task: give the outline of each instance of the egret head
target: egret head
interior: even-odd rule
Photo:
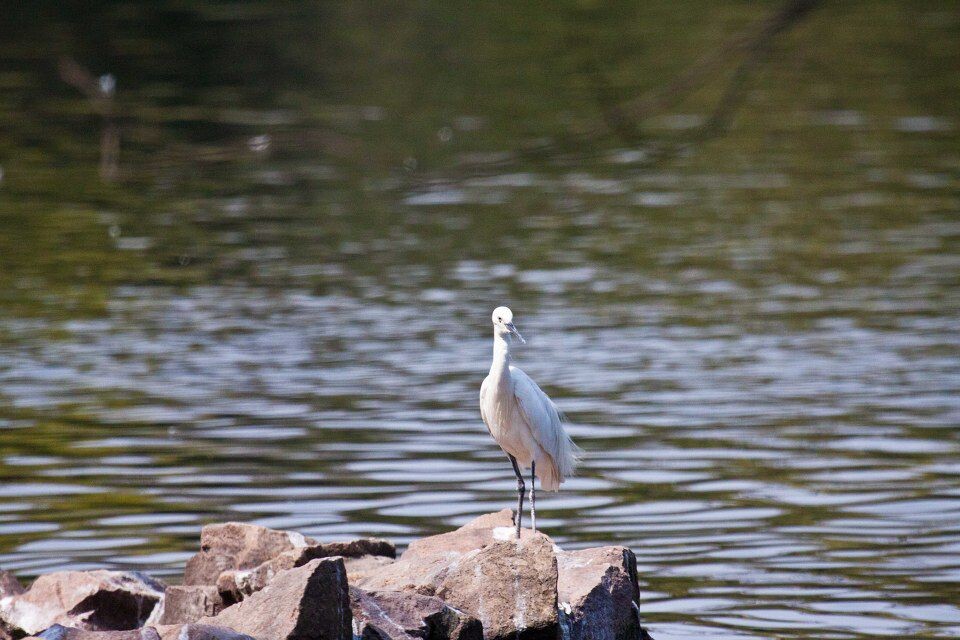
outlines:
[[[495,333],[502,338],[507,339],[514,335],[521,344],[525,344],[525,341],[513,323],[513,313],[508,307],[502,306],[496,308],[493,312],[492,317],[492,321],[494,325]]]

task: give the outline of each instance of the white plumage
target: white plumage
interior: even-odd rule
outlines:
[[[490,372],[481,386],[480,397],[481,415],[492,437],[509,456],[518,480],[518,506],[515,522],[519,536],[525,482],[519,468],[532,468],[531,482],[535,483],[535,476],[540,478],[542,488],[553,491],[558,490],[561,483],[575,471],[578,449],[562,426],[563,415],[552,401],[526,373],[511,364],[510,346],[513,339],[524,342],[512,321],[512,311],[506,307],[499,307],[493,311],[494,337],[494,351]],[[535,488],[531,486],[531,511],[533,526],[535,531]]]

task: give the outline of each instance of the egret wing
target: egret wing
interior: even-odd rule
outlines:
[[[567,437],[562,428],[562,414],[552,401],[528,375],[517,367],[511,366],[510,370],[514,388],[514,393],[522,416],[529,427],[534,438],[549,455],[556,460],[562,457],[565,441]]]

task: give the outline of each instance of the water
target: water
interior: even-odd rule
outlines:
[[[573,436],[587,452],[581,475],[538,501],[542,527],[566,548],[625,543],[638,555],[644,616],[656,638],[930,638],[960,636],[960,398],[960,47],[960,18],[953,3],[875,3],[821,7],[774,43],[774,55],[750,78],[727,133],[698,137],[736,62],[724,63],[701,89],[641,123],[639,140],[604,134],[593,87],[597,65],[618,100],[663,86],[696,59],[776,6],[702,3],[456,10],[442,3],[378,10],[349,3],[331,5],[133,3],[96,6],[83,14],[41,3],[15,12],[5,28],[0,101],[0,566],[26,577],[62,568],[137,568],[175,580],[205,523],[236,518],[328,539],[377,534],[402,544],[513,504],[513,472],[480,423],[476,397],[491,356],[489,310],[508,303],[529,343],[516,358],[570,416]],[[56,76],[59,54],[114,78],[120,145],[115,167],[100,158],[104,125],[86,99]]]

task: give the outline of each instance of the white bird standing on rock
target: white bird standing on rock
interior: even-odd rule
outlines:
[[[535,493],[536,477],[540,478],[542,489],[557,491],[561,483],[576,470],[578,449],[562,426],[563,415],[552,401],[528,375],[511,364],[510,346],[514,338],[522,344],[526,343],[512,321],[513,315],[509,308],[501,306],[493,311],[494,339],[493,360],[488,375],[481,386],[480,397],[481,415],[491,435],[510,460],[517,478],[518,500],[515,523],[518,539],[520,535],[525,486],[521,468],[531,468],[531,492],[530,496],[532,528],[536,532]]]

